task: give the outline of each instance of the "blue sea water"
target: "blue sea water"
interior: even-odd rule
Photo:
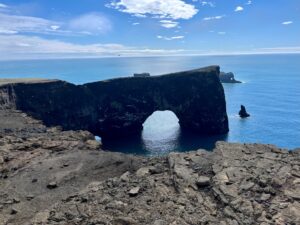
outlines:
[[[220,65],[222,70],[227,72],[231,71],[235,73],[236,79],[243,81],[243,84],[224,84],[230,127],[229,135],[206,137],[182,132],[178,124],[178,120],[172,112],[156,112],[144,123],[144,130],[140,137],[128,138],[103,143],[105,148],[110,150],[151,155],[164,154],[170,151],[187,151],[201,148],[212,149],[217,140],[232,142],[262,143],[271,144],[290,149],[300,147],[300,54],[281,54],[277,55],[246,55],[224,56],[191,56],[124,58],[78,59],[42,60],[12,61],[0,61],[0,78],[32,77],[55,78],[65,80],[77,84],[124,76],[130,76],[134,73],[143,72],[149,72],[153,75],[192,69],[210,65]],[[245,105],[251,117],[247,119],[240,119],[237,115],[241,104]]]

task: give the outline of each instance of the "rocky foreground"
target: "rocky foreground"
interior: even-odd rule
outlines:
[[[268,145],[254,144],[231,144],[219,142],[213,152],[202,150],[185,153],[172,153],[165,157],[147,158],[102,151],[99,143],[95,141],[93,135],[85,131],[62,131],[58,128],[48,128],[19,111],[11,110],[0,110],[0,224],[67,224],[112,225],[183,225],[218,224],[226,225],[245,224],[300,224],[300,150],[288,151]]]

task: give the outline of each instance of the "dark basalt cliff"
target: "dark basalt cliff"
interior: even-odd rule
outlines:
[[[220,68],[217,66],[159,76],[147,77],[131,77],[114,79],[81,85],[75,85],[62,81],[57,80],[45,82],[39,82],[7,84],[0,85],[0,100],[2,107],[13,107],[41,120],[48,126],[57,125],[61,126],[66,130],[87,130],[98,136],[105,137],[109,137],[124,136],[137,133],[142,130],[144,121],[154,112],[158,110],[170,110],[174,112],[179,119],[182,128],[197,132],[203,134],[223,134],[228,132],[228,120],[226,110],[226,105],[224,91],[219,79]]]

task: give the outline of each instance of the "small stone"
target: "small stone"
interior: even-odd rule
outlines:
[[[9,214],[14,215],[18,213],[18,211],[14,208],[12,208],[11,211],[11,213]]]
[[[132,188],[129,192],[129,196],[133,197],[138,195],[140,191],[140,187],[134,187],[136,188]]]
[[[147,167],[143,167],[141,168],[136,171],[136,175],[139,177],[142,177],[149,174],[149,168]]]
[[[29,195],[25,198],[29,201],[30,201],[35,198],[34,197],[33,195]]]
[[[50,182],[47,186],[48,189],[54,189],[58,187],[57,183],[55,182]]]
[[[300,179],[298,178],[294,180],[293,183],[294,184],[300,184]]]
[[[252,188],[255,184],[252,182],[248,182],[240,186],[240,189],[244,191],[247,191]]]
[[[35,183],[39,180],[35,178],[33,180],[32,178],[32,183]]]
[[[20,200],[17,198],[13,198],[13,203],[20,203]]]
[[[126,172],[122,175],[121,175],[120,179],[122,180],[120,181],[127,182],[129,181],[129,178],[130,172],[128,171]]]
[[[87,203],[89,199],[87,197],[83,196],[81,198],[81,203]]]
[[[206,187],[210,185],[210,178],[205,176],[201,176],[197,179],[196,184],[199,188],[201,188]]]
[[[285,190],[284,193],[286,195],[291,198],[292,198],[297,201],[300,201],[300,190],[296,189],[294,190]]]
[[[260,200],[262,201],[266,201],[270,199],[271,195],[269,194],[264,194],[266,193],[262,194]]]
[[[153,174],[159,174],[163,172],[163,168],[160,166],[154,166],[156,167],[151,167],[149,170],[150,173]]]

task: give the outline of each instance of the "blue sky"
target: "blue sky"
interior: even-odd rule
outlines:
[[[285,53],[300,53],[300,0],[217,0],[213,1],[191,0],[75,0],[71,1],[63,0],[0,0],[0,59],[47,58],[74,57],[130,56],[170,55],[213,54]]]

